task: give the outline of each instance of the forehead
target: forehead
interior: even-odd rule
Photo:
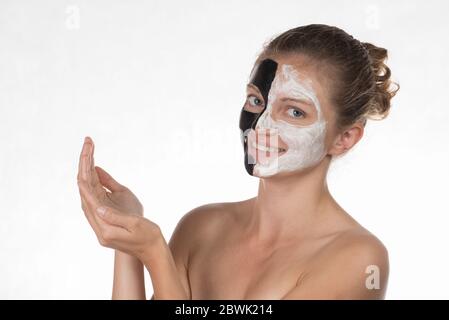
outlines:
[[[315,91],[320,91],[320,84],[318,71],[315,63],[313,63],[311,59],[301,55],[283,55],[285,56],[268,57],[258,62],[254,67],[251,73],[249,83],[254,85],[262,91],[269,90],[272,82],[276,78],[281,78],[286,72],[294,76],[295,80],[304,83],[310,83],[312,87]]]
[[[283,54],[285,55],[268,56],[258,63],[256,65],[252,70],[249,83],[257,87],[261,92],[265,99],[267,98],[272,82],[275,78],[280,77],[283,71],[287,67],[292,70],[298,77],[299,82],[307,84],[307,86],[313,90],[323,109],[328,109],[327,105],[330,105],[330,96],[331,72],[326,70],[325,64],[319,64],[311,58],[305,55],[295,54]],[[271,68],[267,68],[266,63],[267,58],[275,63],[276,67],[275,72],[271,66]],[[262,85],[263,81],[259,79],[265,79],[265,84]],[[270,82],[270,84],[267,88],[266,82]]]

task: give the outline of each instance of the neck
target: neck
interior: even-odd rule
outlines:
[[[284,239],[289,239],[294,237],[309,230],[312,226],[321,216],[325,205],[332,199],[327,186],[326,175],[330,160],[327,158],[317,166],[313,168],[305,170],[297,174],[286,174],[265,178],[261,178],[259,184],[258,195],[252,200],[252,213],[249,220],[248,231],[252,238],[257,242],[265,242],[272,243]]]

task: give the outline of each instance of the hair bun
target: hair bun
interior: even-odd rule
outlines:
[[[362,44],[367,51],[371,64],[371,68],[374,74],[375,80],[375,93],[373,96],[366,114],[366,117],[370,119],[379,120],[384,118],[388,115],[390,108],[390,101],[395,95],[399,89],[399,84],[391,81],[391,72],[389,68],[385,63],[388,58],[388,51],[384,48],[378,47],[370,43],[364,42]]]

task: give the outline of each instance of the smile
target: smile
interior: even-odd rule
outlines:
[[[286,149],[282,148],[268,147],[257,144],[253,141],[251,144],[251,146],[255,149],[257,149],[261,151],[266,151],[275,153],[276,152],[280,153],[282,152],[286,152]]]

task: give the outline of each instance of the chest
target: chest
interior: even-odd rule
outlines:
[[[295,287],[300,276],[306,260],[306,256],[288,249],[269,251],[259,250],[255,251],[236,245],[212,246],[197,252],[191,256],[189,267],[189,278],[193,299],[280,299],[288,292]]]

